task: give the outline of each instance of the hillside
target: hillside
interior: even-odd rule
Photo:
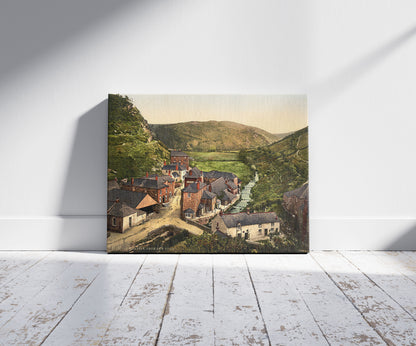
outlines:
[[[242,150],[240,153],[241,160],[247,164],[255,167],[259,175],[259,180],[251,192],[252,200],[250,204],[251,210],[262,211],[276,211],[279,215],[282,214],[281,202],[283,193],[298,187],[308,180],[308,129],[307,127],[297,131],[277,142],[254,150]]]
[[[157,138],[164,142],[170,148],[192,151],[222,151],[239,150],[243,148],[253,148],[270,144],[278,140],[279,137],[261,129],[227,121],[209,121],[203,122],[194,121],[189,122],[170,124],[153,124],[149,126]]]
[[[146,172],[160,169],[164,160],[169,160],[169,152],[163,143],[154,139],[150,130],[147,122],[140,113],[140,112],[132,103],[128,97],[119,95],[109,95],[108,104],[108,179],[116,177],[120,178],[144,176]]]
[[[259,180],[251,191],[251,200],[248,206],[252,211],[275,211],[282,220],[280,235],[273,238],[274,245],[282,252],[306,252],[308,248],[308,236],[302,239],[302,234],[296,226],[295,220],[284,209],[282,205],[283,193],[292,190],[301,186],[308,180],[308,128],[306,127],[284,138],[277,142],[267,146],[247,151],[243,149],[240,153],[240,158],[247,164],[258,171]]]

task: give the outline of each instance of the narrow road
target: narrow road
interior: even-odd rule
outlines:
[[[200,235],[204,232],[199,228],[187,223],[180,218],[180,199],[181,197],[180,190],[177,190],[168,207],[163,207],[157,218],[151,219],[143,224],[138,226],[133,227],[124,233],[118,233],[110,232],[110,235],[107,239],[107,252],[122,251],[127,251],[139,241],[147,236],[149,232],[159,228],[163,226],[172,225],[182,229],[186,230],[195,235]]]

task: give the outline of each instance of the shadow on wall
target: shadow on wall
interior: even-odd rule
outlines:
[[[101,250],[105,249],[106,235],[106,205],[107,137],[107,100],[104,100],[80,117],[77,127],[62,194],[58,215],[63,218],[63,224],[59,241],[59,248],[76,250],[81,249]]]
[[[382,250],[397,250],[412,251],[416,250],[416,224],[412,226],[404,232],[402,236],[396,239]]]
[[[83,34],[90,28],[113,17],[130,4],[136,0],[115,1],[111,0],[91,0],[87,2],[80,0],[63,1],[47,0],[27,1],[21,0],[3,2],[0,14],[0,42],[2,42],[2,52],[0,68],[0,79],[4,79],[6,75],[13,75],[15,71],[21,70],[21,66],[33,64],[33,61],[47,54],[58,47],[66,44],[68,40]]]
[[[375,68],[382,62],[416,35],[416,26],[412,26],[412,27],[396,37],[395,37],[370,53],[351,63],[325,80],[309,87],[310,92],[309,97],[313,106],[314,111],[317,111],[342,93],[355,83],[364,75]]]

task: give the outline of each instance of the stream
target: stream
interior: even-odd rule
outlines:
[[[239,201],[230,209],[229,213],[238,213],[245,209],[250,201],[251,200],[250,196],[251,190],[255,185],[258,180],[258,174],[256,170],[254,178],[245,186],[241,193],[241,196]]]

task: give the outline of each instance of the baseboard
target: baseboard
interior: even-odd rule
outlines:
[[[58,217],[24,218],[0,218],[0,250],[69,250],[82,251],[95,250],[106,250],[106,216],[60,216]]]
[[[416,219],[334,219],[312,219],[310,225],[310,250],[416,250]]]
[[[0,250],[65,250],[86,251],[91,250],[98,251],[106,249],[106,216],[60,216],[58,217],[22,218],[0,218]],[[311,219],[310,246],[311,250],[416,250],[416,219],[334,219]]]

